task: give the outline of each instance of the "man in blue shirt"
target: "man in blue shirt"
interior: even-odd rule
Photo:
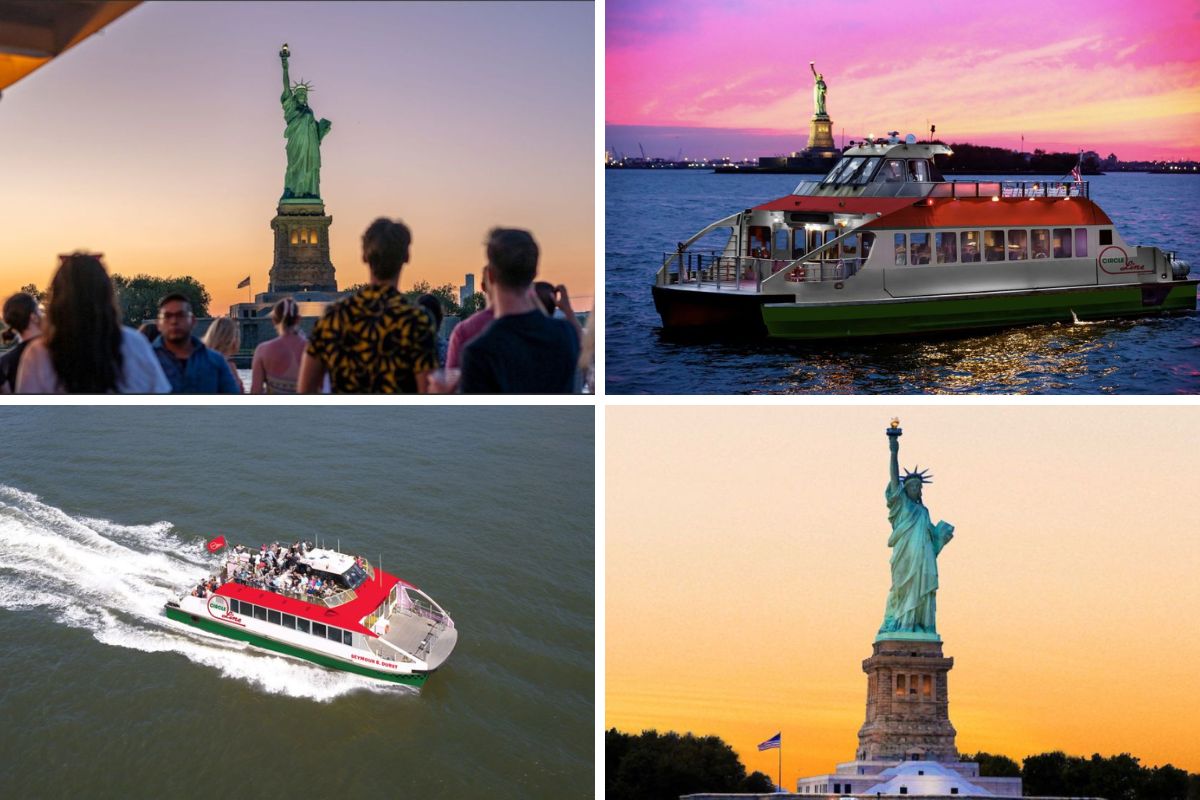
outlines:
[[[174,393],[198,394],[239,393],[239,388],[229,365],[221,354],[207,348],[200,339],[191,334],[195,322],[189,300],[182,294],[175,293],[165,296],[159,303],[158,323],[160,335],[153,344],[155,353]]]

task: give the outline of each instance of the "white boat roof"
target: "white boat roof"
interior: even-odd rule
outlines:
[[[300,563],[306,564],[313,569],[333,574],[342,575],[356,563],[354,556],[327,549],[314,549],[309,551],[300,559]]]
[[[909,143],[904,141],[892,142],[877,139],[874,143],[863,143],[847,149],[842,153],[843,157],[865,156],[877,157],[922,158],[931,159],[936,155],[952,155],[952,150],[944,144],[924,142]]]

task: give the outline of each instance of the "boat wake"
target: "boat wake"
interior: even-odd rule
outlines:
[[[385,684],[352,674],[328,670],[296,660],[264,653],[238,642],[212,636],[166,618],[161,609],[166,601],[177,597],[211,570],[212,560],[201,541],[186,543],[174,535],[171,522],[127,526],[100,519],[74,516],[40,501],[37,496],[0,484],[0,609],[15,611],[45,609],[61,624],[87,630],[102,644],[155,653],[174,653],[266,692],[325,702],[361,690],[392,693],[417,691],[410,687]]]
[[[1072,308],[1071,313],[1074,326],[1093,326],[1103,324],[1103,321],[1081,321]]]

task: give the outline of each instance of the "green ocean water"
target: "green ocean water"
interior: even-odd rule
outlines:
[[[594,786],[594,409],[587,407],[0,407],[0,797],[485,797],[490,798],[589,797]],[[418,690],[332,671],[202,634],[160,616],[162,604],[211,570],[204,542],[216,534],[244,543],[319,537],[366,556],[427,592],[454,617],[460,640],[449,660]]]

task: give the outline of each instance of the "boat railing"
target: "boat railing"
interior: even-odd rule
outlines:
[[[1040,197],[1047,198],[1090,197],[1090,186],[1088,181],[947,181],[932,184],[927,197],[979,198],[977,197],[1030,198]]]
[[[841,258],[834,256],[823,257],[823,253],[816,251],[798,259],[729,256],[714,252],[689,252],[681,253],[664,253],[664,261],[678,257],[679,268],[675,271],[667,270],[662,273],[666,281],[660,285],[688,285],[696,288],[711,287],[716,291],[761,290],[763,281],[784,270],[789,272],[785,279],[789,283],[802,282],[841,281],[853,276],[866,263],[864,258]]]
[[[346,589],[332,595],[321,598],[321,602],[328,608],[336,607],[354,600],[357,596],[356,591],[352,589]]]

